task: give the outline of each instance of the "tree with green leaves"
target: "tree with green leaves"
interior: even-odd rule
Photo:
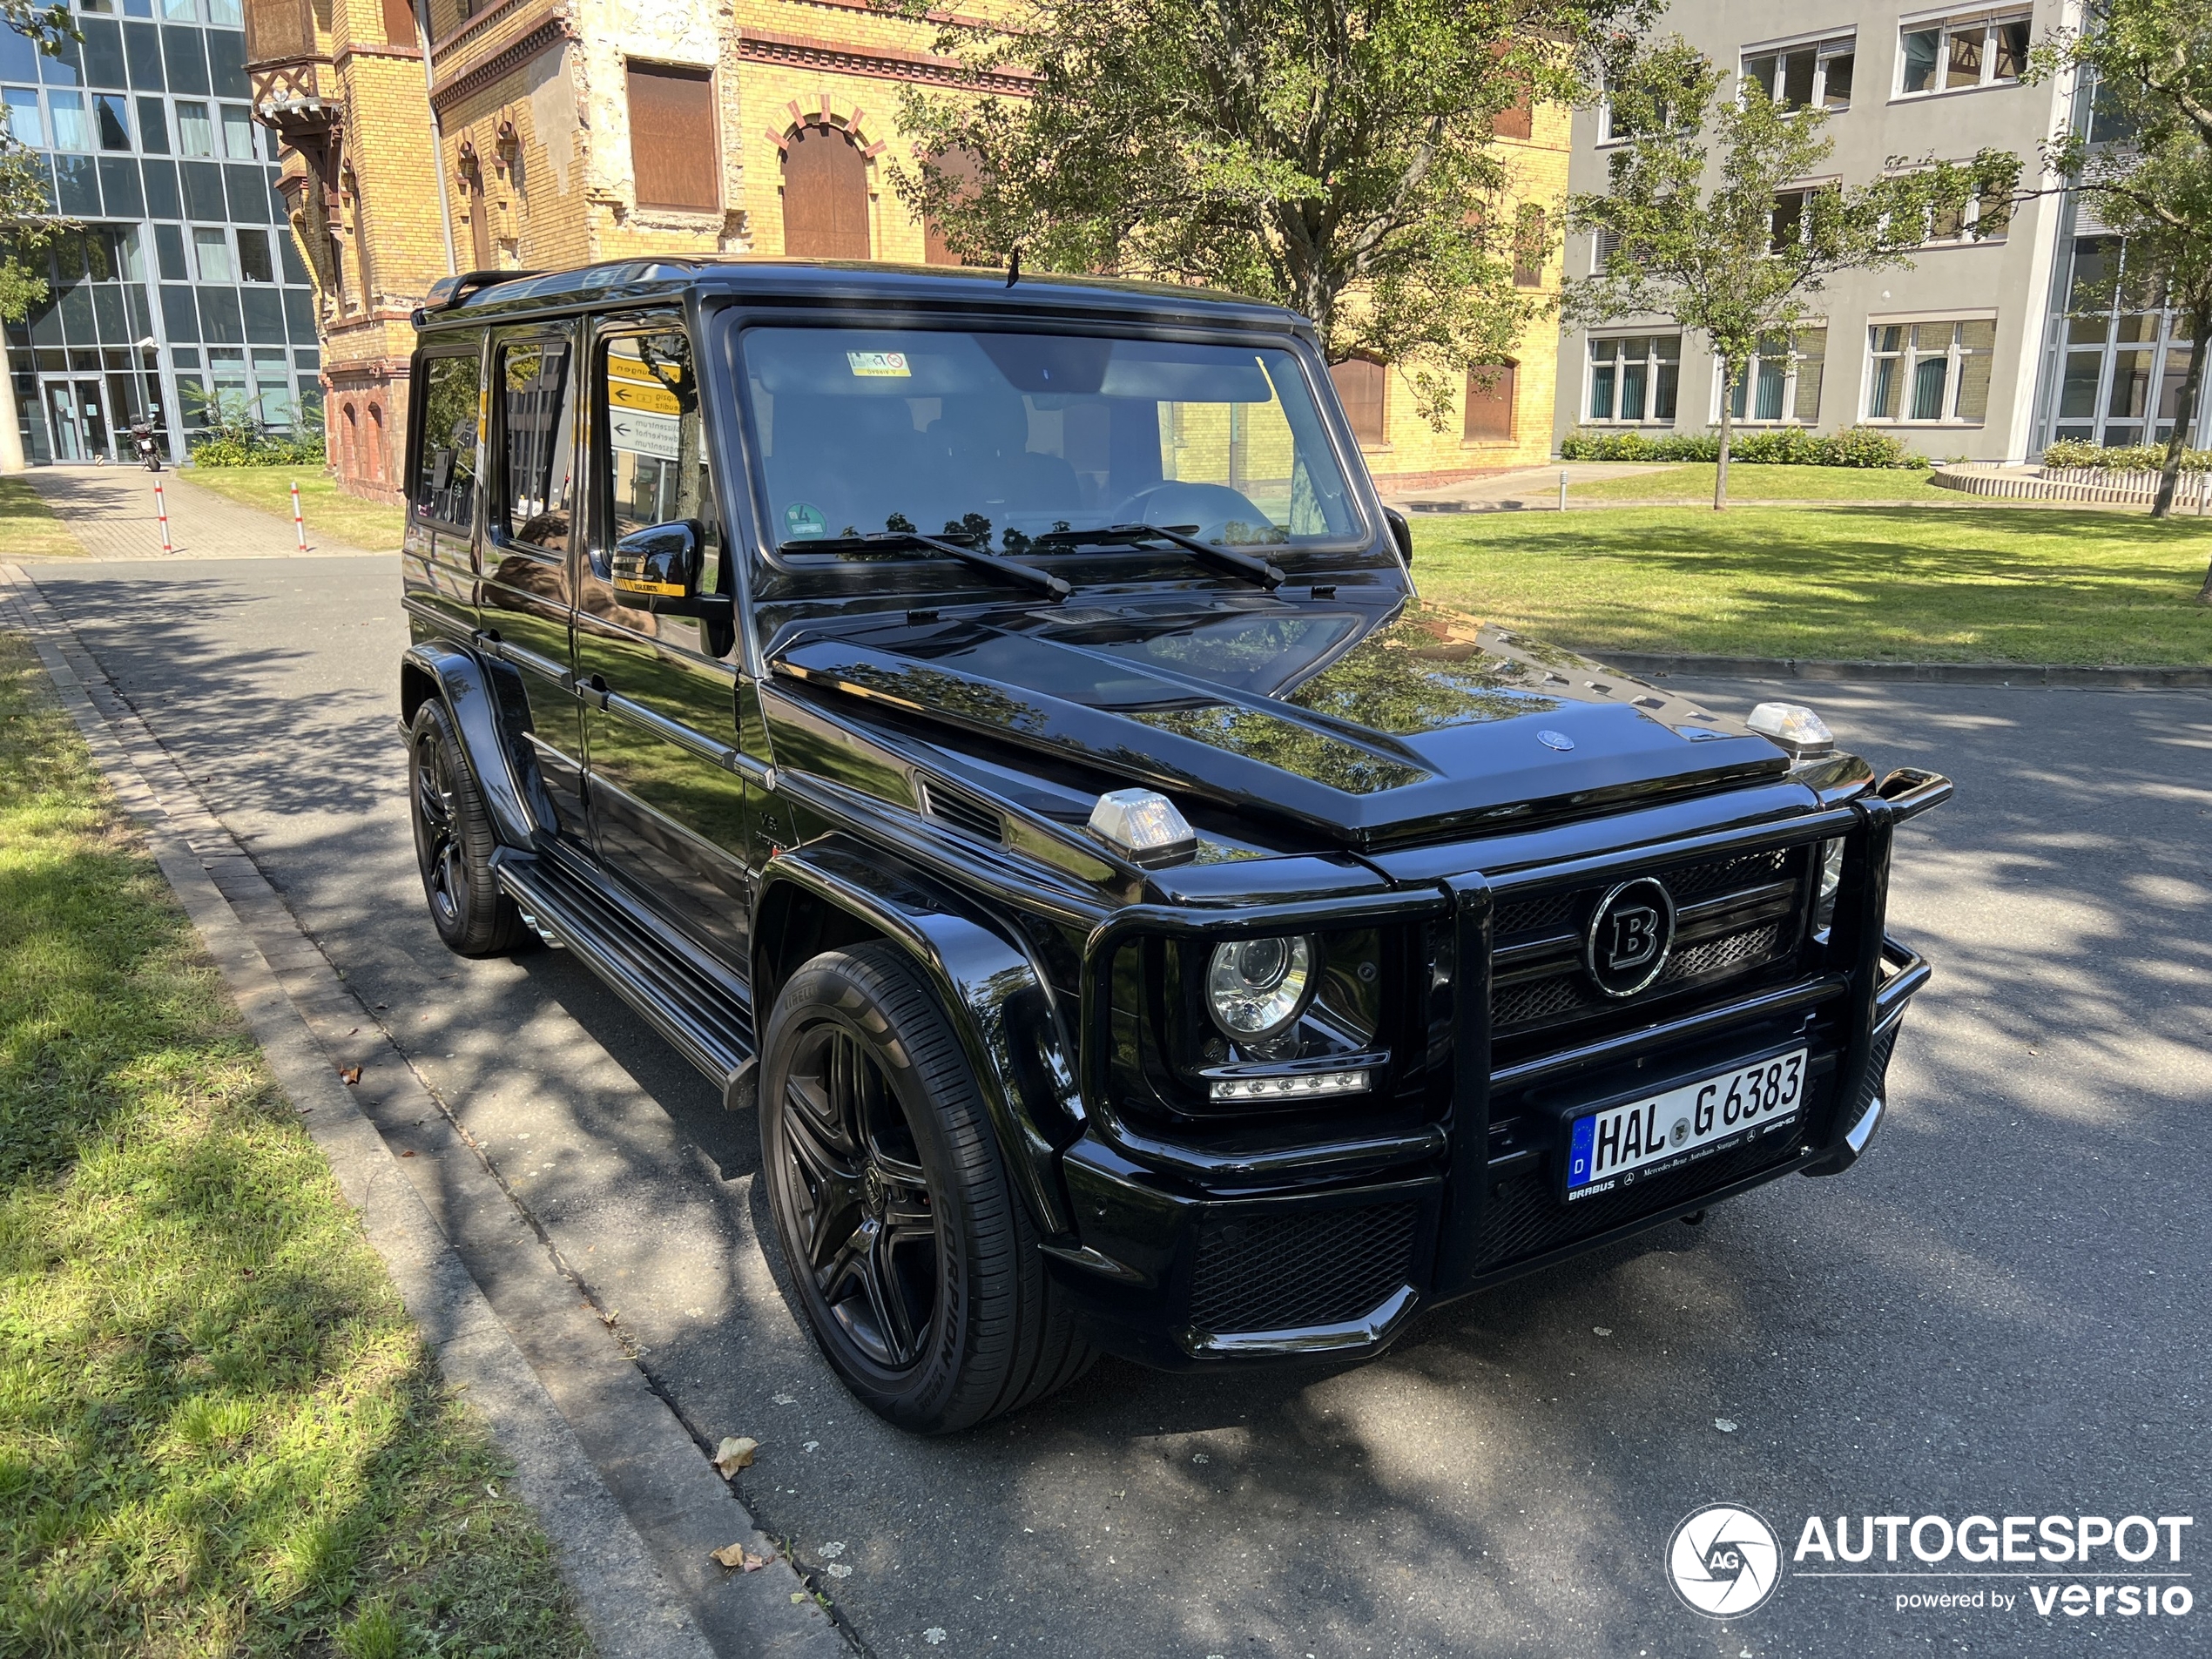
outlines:
[[[2056,30],[2040,44],[2031,60],[2031,76],[2043,79],[2070,72],[2083,76],[2095,118],[2074,120],[2045,147],[2047,164],[2094,204],[2106,224],[2124,240],[2127,278],[2149,304],[2162,303],[2188,318],[2191,354],[2153,509],[2156,518],[2170,516],[2212,335],[2212,10],[2182,0],[2087,0],[2080,25]],[[2198,601],[2212,605],[2212,570]]]
[[[0,131],[0,320],[20,323],[46,294],[44,249],[63,223],[54,219],[44,166],[37,156],[5,131]],[[0,22],[28,37],[42,51],[52,56],[62,39],[78,37],[68,10],[62,4],[34,5],[28,0],[0,0]],[[24,465],[12,374],[0,365],[0,472],[21,472]]]
[[[1725,508],[1736,388],[1764,339],[1791,336],[1834,273],[1912,264],[1910,251],[1928,240],[1932,227],[1966,226],[1971,202],[1982,205],[1968,232],[1978,238],[1997,229],[2018,183],[2019,160],[2008,153],[1986,151],[1972,163],[1895,160],[1882,176],[1858,185],[1813,184],[1832,151],[1824,110],[1776,102],[1755,82],[1729,87],[1728,77],[1678,38],[1665,39],[1622,67],[1609,94],[1613,130],[1633,135],[1608,155],[1608,189],[1569,199],[1568,227],[1596,233],[1608,251],[1602,270],[1567,287],[1566,314],[1587,325],[1632,316],[1663,318],[1706,335],[1723,372],[1715,509]]]
[[[1366,354],[1401,366],[1425,417],[1441,427],[1464,374],[1510,354],[1543,300],[1514,283],[1514,263],[1557,237],[1517,211],[1532,188],[1498,140],[1501,128],[1521,130],[1531,105],[1584,98],[1597,55],[1645,14],[1649,0],[1012,0],[991,23],[944,19],[923,0],[875,0],[880,8],[941,19],[940,48],[977,72],[1027,76],[1028,97],[910,92],[899,114],[927,158],[894,172],[902,199],[941,226],[954,249],[983,264],[1019,254],[1028,266],[1219,286],[1278,301],[1313,320],[1332,362]]]

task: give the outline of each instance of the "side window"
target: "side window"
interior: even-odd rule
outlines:
[[[698,382],[689,338],[681,329],[609,337],[601,355],[595,395],[606,437],[599,466],[610,542],[656,524],[696,519],[705,530],[705,557],[699,583],[702,592],[720,591],[718,520],[700,411]]]
[[[471,526],[475,511],[481,380],[479,356],[469,354],[433,357],[425,361],[420,462],[411,493],[415,517],[464,527]]]
[[[500,423],[503,461],[499,484],[499,524],[508,540],[558,555],[566,551],[572,515],[574,448],[570,345],[560,341],[507,345],[500,349],[496,382],[501,401]]]

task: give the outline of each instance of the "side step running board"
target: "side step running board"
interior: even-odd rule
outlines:
[[[664,1037],[682,1055],[722,1089],[725,1108],[746,1104],[752,1087],[756,1042],[749,997],[741,983],[600,878],[573,870],[556,854],[534,855],[503,847],[492,859],[496,879],[541,935],[570,949]]]

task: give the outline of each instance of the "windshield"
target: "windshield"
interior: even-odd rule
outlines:
[[[1165,528],[1228,548],[1342,546],[1364,541],[1364,525],[1325,433],[1308,382],[1291,351],[1089,336],[928,330],[755,327],[745,332],[743,350],[771,533],[786,553],[805,553],[806,543],[910,530],[1031,557],[1082,545],[1081,533],[1135,524]]]

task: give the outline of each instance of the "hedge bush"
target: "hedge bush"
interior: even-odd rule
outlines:
[[[1926,469],[1930,461],[1906,449],[1900,439],[1876,428],[1858,425],[1837,433],[1817,435],[1800,427],[1750,429],[1735,435],[1730,448],[1731,463],[1816,465],[1868,469]],[[1718,433],[1672,434],[1653,438],[1636,432],[1612,433],[1578,429],[1561,441],[1561,457],[1572,461],[1714,462],[1719,458]]]
[[[2157,472],[2164,467],[2166,456],[2166,445],[2103,447],[2080,441],[2060,441],[2047,447],[2042,455],[2042,465],[2054,469],[2078,469],[2120,472]],[[2212,469],[2212,450],[2184,449],[2182,460],[2182,470],[2196,471]]]
[[[272,432],[252,416],[251,406],[232,397],[220,396],[209,401],[205,429],[188,438],[188,453],[194,464],[207,467],[233,467],[287,465],[322,467],[327,463],[326,445],[318,411],[311,407],[304,411],[301,428],[295,433]]]

